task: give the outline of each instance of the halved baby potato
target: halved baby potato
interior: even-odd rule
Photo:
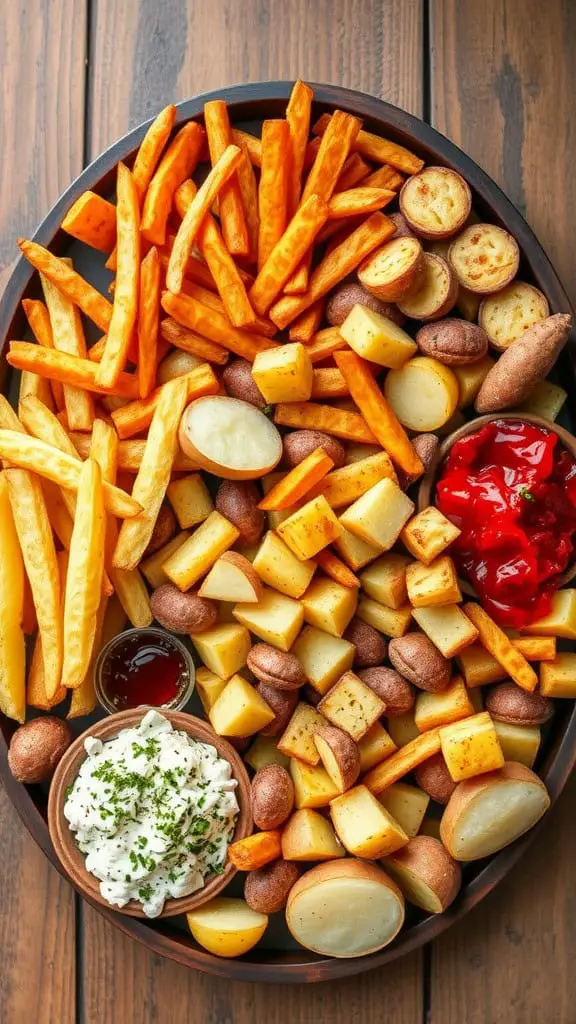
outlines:
[[[382,863],[385,868],[399,885],[407,901],[431,913],[443,913],[455,898],[461,886],[461,870],[459,865],[450,855],[439,840],[425,835],[419,835],[410,839],[407,845],[384,859]]]
[[[534,286],[520,281],[514,281],[500,291],[482,300],[479,308],[478,319],[479,324],[486,332],[493,347],[498,350],[504,350],[524,333],[531,326],[547,318],[550,312],[548,301],[542,292]]]
[[[394,238],[364,260],[358,271],[359,282],[373,295],[380,299],[391,302],[396,302],[419,284],[424,272],[424,263],[422,246],[416,237],[394,237]]]
[[[193,936],[199,944],[213,954],[228,958],[240,956],[253,948],[265,932],[268,922],[268,916],[251,909],[243,899],[226,897],[217,897],[186,915],[189,928]]]
[[[239,552],[227,551],[217,560],[204,580],[198,596],[215,600],[239,603],[256,603],[262,598],[263,588],[260,578],[249,560]]]
[[[391,370],[386,377],[384,388],[384,394],[401,423],[406,427],[419,433],[437,430],[450,420],[456,409],[459,397],[458,380],[452,370],[431,357],[417,356],[399,370]]]
[[[519,265],[519,248],[515,239],[505,229],[493,224],[479,223],[465,228],[453,241],[449,251],[449,261],[461,285],[473,292],[484,294],[498,292],[510,283],[516,275]]]
[[[270,472],[282,458],[282,439],[276,427],[260,410],[247,402],[221,395],[215,395],[197,399],[188,406],[181,419],[179,437],[181,449],[201,468],[224,479],[257,479]]]
[[[458,294],[458,284],[455,274],[447,261],[434,253],[427,252],[423,254],[424,264],[424,272],[417,286],[406,294],[397,304],[399,309],[408,317],[418,320],[434,320],[444,316],[455,306]]]
[[[352,737],[343,730],[331,725],[322,725],[316,730],[314,741],[324,767],[328,775],[341,793],[354,786],[360,773],[360,756],[358,746]]]
[[[469,216],[471,205],[471,194],[469,186],[462,176],[455,171],[448,168],[431,166],[424,169],[419,173],[408,178],[400,193],[399,201],[400,209],[408,224],[418,236],[427,239],[436,239],[449,237],[461,229]]]

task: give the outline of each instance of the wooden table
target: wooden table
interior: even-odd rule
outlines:
[[[156,113],[163,104],[234,82],[276,78],[334,82],[372,93],[424,117],[468,151],[501,185],[528,219],[548,251],[575,302],[573,268],[576,139],[575,82],[576,3],[569,0],[255,0],[5,0],[0,5],[0,290],[17,254],[14,239],[31,231],[83,166],[126,130]],[[156,958],[126,938],[76,897],[31,841],[5,796],[0,791],[0,1021],[4,1024],[106,1024],[262,1022],[280,1024],[311,1021],[413,1024],[570,1024],[576,1023],[576,869],[575,780],[568,786],[547,827],[511,877],[477,909],[436,944],[385,969],[340,982],[306,987],[225,984]]]

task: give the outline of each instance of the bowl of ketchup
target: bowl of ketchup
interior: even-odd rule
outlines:
[[[471,584],[486,610],[500,626],[519,629],[548,614],[554,592],[576,575],[576,439],[563,428],[541,417],[527,414],[502,413],[477,418],[456,431],[443,443],[420,485],[418,504],[421,510],[432,503],[462,531],[450,551],[460,576]]]

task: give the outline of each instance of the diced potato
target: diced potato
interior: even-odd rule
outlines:
[[[397,477],[388,453],[381,451],[379,453],[344,466],[329,473],[309,494],[310,498],[318,494],[323,494],[332,508],[340,508],[350,505],[382,479],[388,478],[397,483]]]
[[[357,590],[347,587],[329,578],[322,577],[313,580],[301,600],[304,611],[304,618],[306,622],[336,637],[341,637],[353,616],[357,606]]]
[[[291,651],[300,661],[310,684],[323,696],[330,688],[346,671],[352,667],[355,655],[355,646],[347,641],[311,626],[306,626],[302,631],[294,643]]]
[[[417,623],[446,658],[451,658],[477,639],[478,631],[457,604],[445,606],[413,609],[413,616]]]
[[[430,801],[429,795],[419,788],[402,782],[397,782],[384,791],[379,800],[410,839],[418,834]]]
[[[301,603],[273,590],[265,588],[263,595],[258,604],[239,604],[234,607],[234,615],[236,619],[265,642],[284,651],[288,651],[292,645],[302,626],[304,617],[304,611]]]
[[[295,511],[298,506],[297,505],[288,509],[267,512],[268,525],[270,530],[276,530],[279,524],[289,517]],[[268,474],[261,479],[262,488],[265,495],[282,479],[286,476],[286,472],[273,472]]]
[[[267,349],[257,354],[252,367],[252,375],[261,393],[269,404],[288,402],[309,401],[312,392],[313,370],[310,356],[304,345],[298,342]]]
[[[209,669],[203,666],[196,669],[195,679],[196,681],[196,688],[204,710],[207,715],[222,691],[226,686],[227,680],[217,675]]]
[[[325,861],[346,856],[346,852],[343,846],[339,843],[332,825],[324,816],[309,808],[303,808],[297,810],[284,826],[282,834],[282,857],[288,861]]]
[[[261,543],[253,562],[253,566],[263,582],[289,597],[300,598],[307,588],[315,572],[316,564],[310,560],[303,561],[297,558],[281,538],[272,531],[268,531]]]
[[[270,723],[275,718],[275,714],[266,702],[249,682],[237,673],[230,679],[210,710],[209,715],[211,725],[219,736],[242,737],[252,735]]]
[[[389,318],[371,310],[357,303],[352,309],[340,328],[340,334],[357,354],[365,359],[385,367],[396,369],[400,368],[418,352],[417,346],[411,337]]]
[[[576,697],[576,653],[570,652],[563,652],[558,654],[553,662],[542,662],[540,668],[540,694],[549,697],[565,697],[572,698]]]
[[[277,738],[259,735],[249,749],[244,755],[244,759],[248,765],[257,771],[272,764],[277,764],[286,769],[289,768],[290,760],[287,756],[278,751],[277,744]]]
[[[314,742],[314,734],[317,727],[326,721],[322,715],[311,706],[301,702],[297,706],[284,732],[278,742],[278,750],[290,757],[314,766],[319,765],[320,757]]]
[[[420,692],[417,697],[414,717],[417,728],[421,732],[465,718],[474,714],[474,710],[463,680],[460,676],[455,676],[444,690],[438,693]]]
[[[193,473],[185,477],[175,480],[168,485],[167,496],[173,508],[181,528],[185,529],[196,525],[206,520],[214,510],[214,505],[205,483],[200,473]]]
[[[183,545],[171,555],[163,565],[163,569],[170,580],[183,591],[187,590],[205,574],[222,554],[232,546],[239,536],[239,530],[218,512],[214,511],[195,531]]]
[[[349,465],[375,455],[379,454],[382,450],[378,445],[367,445],[359,443],[349,442],[346,447],[346,459],[345,464]]]
[[[430,757],[439,752],[441,748],[440,730],[435,729],[418,735],[381,763],[375,766],[364,778],[363,782],[369,788],[371,792],[377,795],[381,793]],[[399,720],[390,718],[390,722]]]
[[[258,575],[247,558],[236,551],[227,551],[214,564],[200,586],[198,594],[201,598],[217,601],[224,601],[238,603],[258,603],[262,595],[262,585]]]
[[[346,731],[354,740],[359,741],[385,711],[385,703],[352,672],[348,671],[324,697],[318,706],[318,710],[334,725]]]
[[[468,688],[479,687],[500,681],[506,678],[506,671],[480,643],[474,643],[460,652],[457,659],[458,665],[463,675]]]
[[[409,602],[415,607],[423,607],[438,606],[460,603],[462,598],[455,566],[451,557],[443,554],[428,565],[413,561],[406,569],[406,582]]]
[[[455,526],[434,506],[429,506],[411,519],[401,532],[401,540],[413,556],[424,564],[428,565],[459,537],[461,531]]]
[[[382,547],[373,544],[369,544],[343,527],[340,519],[341,533],[334,543],[334,546],[339,554],[349,567],[354,571],[358,570],[372,561],[381,553]]]
[[[408,841],[408,836],[391,815],[364,785],[357,785],[331,802],[330,811],[335,830],[340,840],[349,853],[360,858],[371,859],[380,858],[404,846]]]
[[[540,416],[552,422],[556,420],[567,398],[567,392],[559,386],[554,384],[547,380],[541,380],[534,388],[527,399],[517,407],[518,411]]]
[[[444,727],[439,732],[442,752],[452,780],[458,782],[503,767],[505,758],[498,739],[494,724],[488,712],[478,714]]]
[[[192,634],[191,638],[196,651],[205,666],[221,678],[228,679],[244,666],[251,644],[249,633],[245,627],[236,623],[221,623],[211,629],[199,634]]]
[[[472,404],[486,376],[494,364],[494,360],[487,354],[484,358],[474,363],[462,366],[454,366],[452,369],[457,379],[459,390],[458,408],[461,409],[465,408]]]
[[[179,549],[190,536],[190,531],[182,531],[165,544],[164,546],[141,562],[139,568],[150,586],[155,589],[164,584],[170,582],[163,568],[164,563]]]
[[[411,558],[401,554],[389,553],[380,557],[365,569],[360,575],[362,587],[366,594],[376,601],[393,609],[397,609],[407,603],[406,570]]]
[[[386,606],[361,595],[356,613],[357,617],[386,635],[395,638],[401,637],[408,631],[412,615],[412,607],[408,604],[395,609]]]
[[[414,510],[414,504],[392,479],[382,479],[348,508],[340,517],[342,525],[367,543],[379,546],[382,550],[389,550],[397,540],[404,525]]]
[[[292,756],[290,760],[290,772],[294,786],[295,794],[295,808],[316,808],[328,806],[331,800],[339,795],[339,790],[322,765],[311,765]]]
[[[535,761],[541,741],[541,729],[537,726],[521,726],[498,721],[494,721],[494,726],[504,757],[505,761],[512,761],[522,763],[531,769]]]
[[[415,722],[414,711],[410,711],[400,716],[393,716],[388,719],[387,724],[390,735],[397,748],[402,748],[417,738],[420,734]]]
[[[311,558],[321,550],[339,537],[342,531],[342,527],[330,506],[322,494],[306,503],[278,526],[278,533],[298,558],[304,560]]]
[[[377,720],[358,742],[358,748],[360,756],[360,768],[362,773],[366,772],[396,751],[397,746],[390,735],[378,720]]]
[[[557,592],[553,595],[550,613],[528,626],[523,628],[522,632],[533,635],[555,636],[570,639],[576,639],[576,589],[565,589]]]

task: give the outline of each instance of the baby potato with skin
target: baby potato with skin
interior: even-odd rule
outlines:
[[[473,292],[484,294],[498,292],[510,283],[516,275],[519,265],[519,247],[512,235],[498,225],[481,223],[468,226],[455,238],[450,247],[448,259],[460,285]]]
[[[514,281],[500,291],[482,300],[478,314],[479,325],[484,329],[492,346],[501,352],[516,340],[530,327],[549,317],[549,304],[542,292],[534,286],[520,281]]]
[[[424,270],[422,276],[416,284],[398,303],[398,307],[404,315],[412,319],[427,321],[441,319],[455,306],[458,295],[458,282],[453,270],[447,261],[433,253],[427,252],[423,254],[424,260]]]
[[[366,258],[359,268],[358,273],[359,280],[365,288],[379,299],[390,302],[396,302],[419,284],[424,272],[423,250],[420,242],[414,237],[399,236],[392,239],[381,248]]]
[[[399,202],[401,211],[408,224],[418,237],[429,239],[442,239],[453,235],[463,227],[470,213],[471,207],[471,194],[469,186],[462,176],[448,167],[425,167],[421,172],[408,178],[401,190]]]

